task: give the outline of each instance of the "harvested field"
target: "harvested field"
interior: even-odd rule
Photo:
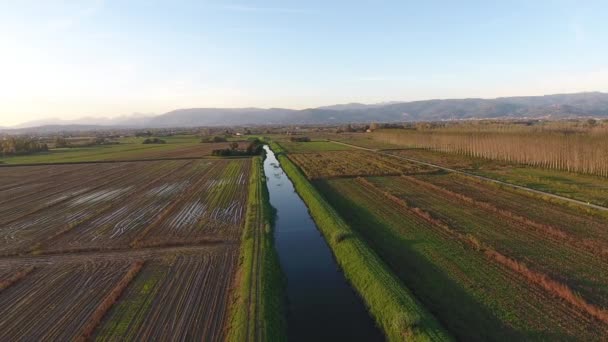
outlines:
[[[599,340],[608,333],[608,325],[584,305],[577,305],[576,299],[566,297],[564,293],[553,292],[546,283],[536,282],[535,273],[524,274],[522,267],[514,268],[492,256],[484,242],[503,253],[523,258],[526,263],[536,260],[535,267],[549,267],[559,261],[565,268],[559,273],[568,278],[575,278],[569,267],[577,266],[578,270],[592,268],[597,274],[587,274],[595,289],[606,288],[604,275],[599,260],[587,257],[587,252],[581,249],[560,247],[545,236],[533,236],[535,230],[486,212],[480,215],[491,222],[486,223],[473,221],[478,209],[467,207],[465,203],[450,205],[451,198],[444,199],[445,194],[419,189],[417,184],[403,177],[379,177],[366,180],[348,179],[332,179],[316,183],[330,202],[355,230],[359,232],[416,296],[456,338],[465,340],[478,339],[560,339]],[[529,239],[535,238],[538,252],[512,246],[509,241],[515,241],[518,233]],[[480,231],[496,232],[497,238],[490,244],[489,239],[481,241],[479,246],[474,245]],[[600,308],[603,295],[587,293],[586,302]],[[428,206],[426,196],[436,196],[437,205]],[[554,247],[561,253],[567,253],[561,258],[550,259],[557,253],[549,250]],[[574,258],[594,266],[569,264]],[[468,225],[463,221],[455,221],[460,217],[466,218]]]
[[[227,143],[217,144],[200,144],[170,149],[145,149],[145,157],[171,160],[0,167],[0,296],[0,341],[60,340],[147,340],[155,338],[166,340],[223,340],[228,328],[228,308],[239,256],[239,245],[246,215],[252,162],[249,158],[224,159],[214,158],[197,158],[200,151],[226,147]],[[127,149],[123,149],[120,156],[128,157]],[[141,158],[141,148],[132,150]],[[115,151],[105,156],[115,158]],[[84,158],[100,158],[99,154]]]
[[[239,239],[244,221],[247,198],[247,187],[250,175],[251,164],[250,160],[232,160],[228,161],[215,162],[210,170],[204,176],[199,176],[189,186],[189,191],[185,192],[174,198],[173,204],[162,211],[162,219],[153,224],[148,226],[148,230],[137,239],[136,244],[149,245],[156,245],[164,241],[184,242],[211,239],[226,239],[235,240]]]
[[[7,341],[30,340],[69,340],[79,335],[81,330],[105,295],[122,276],[130,264],[119,260],[116,261],[67,265],[52,265],[33,272],[18,283],[2,292],[0,296],[0,340]]]
[[[72,173],[65,165],[32,167],[43,170],[51,170],[56,167],[63,171],[56,176],[56,182],[46,185],[36,182],[34,186],[22,185],[30,190],[1,203],[0,253],[6,255],[31,251],[58,252],[81,250],[126,248],[135,240],[140,242],[145,239],[147,245],[186,243],[209,239],[237,239],[241,230],[247,196],[246,186],[249,175],[250,163],[249,159],[211,160],[187,160],[75,165]],[[7,168],[2,171],[18,170]]]
[[[161,336],[165,339],[221,340],[224,333],[227,306],[229,302],[228,293],[234,273],[238,252],[235,244],[203,247],[186,247],[147,249],[119,252],[68,254],[14,258],[3,258],[0,262],[0,274],[4,275],[6,270],[33,269],[17,283],[0,292],[0,339],[13,341],[42,340],[74,340],[88,333],[99,340],[121,340],[149,336]],[[143,268],[136,268],[138,261]],[[107,301],[118,298],[116,303]]]
[[[19,208],[6,203],[0,207],[4,217],[0,231],[0,253],[5,254],[28,251],[59,234],[69,231],[79,224],[83,223],[111,207],[122,197],[126,196],[130,191],[135,190],[136,178],[140,181],[144,181],[165,176],[171,172],[174,165],[162,165],[158,162],[150,163],[136,163],[120,164],[119,169],[111,170],[105,174],[100,174],[85,182],[81,181],[69,183],[64,192],[58,190],[44,197],[42,201],[38,200],[39,194],[33,191],[19,201],[23,203]]]
[[[235,249],[195,255],[178,255],[148,262],[133,283],[126,291],[119,302],[110,311],[95,334],[95,339],[101,341],[158,339],[163,340],[221,340],[224,333],[228,300],[228,292],[233,275],[237,257]]]
[[[300,167],[309,179],[314,179],[334,177],[377,175],[393,175],[427,173],[435,171],[434,169],[420,164],[406,162],[386,156],[367,151],[353,150],[351,151],[337,151],[317,153],[311,153],[289,154],[289,158]]]

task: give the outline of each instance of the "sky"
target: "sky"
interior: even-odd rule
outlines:
[[[343,1],[339,0],[275,1],[176,1],[82,0],[76,1],[42,0],[0,0],[0,127],[47,118],[113,117],[135,113],[161,113],[180,108],[205,107],[273,107],[304,108],[348,102],[370,103],[445,98],[514,96],[589,91],[608,91],[608,1],[513,0],[495,1]]]

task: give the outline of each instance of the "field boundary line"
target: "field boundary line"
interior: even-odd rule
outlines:
[[[136,159],[116,160],[108,160],[86,161],[61,162],[51,163],[30,163],[8,164],[0,163],[0,168],[20,167],[41,166],[70,165],[92,164],[109,163],[123,163],[142,162],[165,161],[193,160],[210,160],[233,159],[246,159],[252,156],[223,156],[219,157],[213,156],[203,156],[201,157],[187,157],[165,158]]]
[[[332,140],[328,140],[336,143],[388,156],[394,157],[394,158],[408,161],[428,166],[434,167],[441,170],[454,173],[459,174],[489,182],[510,187],[513,188],[530,192],[539,195],[545,196],[590,208],[602,211],[608,211],[608,207],[598,205],[582,201],[535,189],[487,177],[478,175],[464,171],[454,169],[406,157],[400,156],[385,152],[379,149],[373,149],[351,144]]]
[[[12,276],[5,280],[1,281],[0,282],[0,293],[4,290],[19,282],[20,280],[24,278],[32,272],[35,268],[35,266],[30,266],[16,272]]]
[[[101,322],[108,312],[139,273],[143,267],[145,262],[141,260],[139,260],[132,263],[132,264],[124,275],[98,305],[89,318],[82,329],[79,336],[74,340],[79,341],[88,341]]]

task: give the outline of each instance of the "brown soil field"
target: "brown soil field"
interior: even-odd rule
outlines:
[[[55,255],[1,258],[0,263],[0,278],[4,279],[16,270],[33,269],[17,282],[0,292],[0,340],[6,341],[31,340],[74,340],[82,337],[88,330],[96,339],[121,340],[131,337],[145,338],[162,336],[167,339],[178,338],[205,340],[222,340],[224,331],[230,284],[234,276],[238,250],[236,244],[128,250],[116,252],[72,253]],[[140,324],[123,331],[116,329],[124,324]],[[140,301],[142,286],[151,291],[145,293],[147,300]],[[144,268],[136,269],[132,266],[138,261]],[[125,316],[125,312],[138,314]],[[109,298],[117,302],[108,302]],[[153,283],[149,277],[156,279]]]
[[[213,238],[222,240],[239,238],[247,195],[246,186],[249,175],[250,163],[249,159],[214,160],[185,160],[73,165],[41,166],[32,167],[41,174],[52,173],[56,167],[61,171],[49,183],[32,181],[33,184],[23,184],[21,193],[8,193],[0,199],[0,255],[33,252],[64,252],[81,250],[126,248],[135,241],[140,243],[145,240],[147,245],[178,244],[198,239],[202,241]],[[18,173],[21,167],[1,169],[0,171]],[[0,190],[0,195],[15,189]]]
[[[345,177],[373,175],[393,175],[427,173],[435,171],[434,169],[420,164],[406,162],[382,155],[367,151],[355,150],[347,151],[331,151],[315,153],[307,153],[289,154],[289,158],[300,167],[309,179],[313,179],[337,177]]]

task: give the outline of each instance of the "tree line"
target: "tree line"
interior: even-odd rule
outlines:
[[[502,130],[491,129],[487,130],[477,129],[440,129],[409,129],[379,130],[372,135],[375,140],[402,146],[428,149],[496,160],[519,163],[540,167],[597,175],[608,177],[608,134],[594,130],[583,130],[579,131],[565,130],[536,130],[532,131],[508,129]]]
[[[39,152],[44,152],[48,151],[48,144],[40,142],[32,138],[26,137],[4,137],[1,141],[1,148],[3,156],[21,155],[34,153]]]

